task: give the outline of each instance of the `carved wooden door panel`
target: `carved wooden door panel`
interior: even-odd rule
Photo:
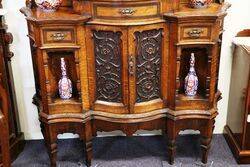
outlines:
[[[167,35],[167,30],[164,24],[155,24],[157,25],[152,25],[131,27],[128,32],[129,44],[129,51],[128,64],[129,72],[130,110],[131,113],[141,113],[164,108],[166,106],[167,92],[167,49],[168,43],[166,35]]]
[[[86,35],[88,67],[89,83],[90,100],[91,108],[96,111],[102,111],[114,113],[128,113],[128,86],[127,63],[127,30],[121,28],[106,26],[88,26]]]

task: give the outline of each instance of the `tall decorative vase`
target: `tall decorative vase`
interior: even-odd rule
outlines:
[[[197,94],[198,84],[198,78],[196,74],[194,64],[195,66],[195,58],[194,53],[191,53],[190,64],[189,72],[187,76],[185,78],[185,94],[188,96],[195,96]]]
[[[66,100],[66,99],[70,99],[72,96],[72,83],[70,79],[68,78],[66,70],[66,64],[64,58],[61,58],[61,70],[62,74],[60,75],[62,75],[60,80],[59,81],[58,85],[60,98]]]

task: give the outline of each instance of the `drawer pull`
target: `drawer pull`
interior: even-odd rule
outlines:
[[[120,14],[126,16],[130,16],[134,14],[135,12],[135,10],[131,8],[124,8],[126,9],[121,9],[119,12]]]
[[[55,41],[60,41],[65,39],[67,35],[65,34],[67,33],[58,32],[53,34],[52,33],[51,38]]]
[[[129,65],[128,70],[130,75],[133,76],[135,72],[135,60],[134,56],[130,56],[128,62],[128,67]]]
[[[192,38],[199,38],[203,32],[203,30],[201,29],[195,28],[197,29],[193,29],[190,31],[186,33]]]

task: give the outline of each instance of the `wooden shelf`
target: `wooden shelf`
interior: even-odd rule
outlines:
[[[194,101],[207,100],[204,96],[200,95],[192,96],[188,96],[184,94],[178,94],[177,96],[177,100],[188,101]]]
[[[81,113],[82,111],[82,105],[80,101],[79,103],[79,100],[75,98],[73,98],[66,100],[65,100],[59,98],[55,98],[57,99],[53,99],[53,103],[49,104],[49,110],[50,114],[54,114],[71,113]]]
[[[178,99],[177,100],[187,101],[189,100],[193,101],[197,101],[201,100],[202,101],[206,100],[206,98],[209,98],[210,80],[210,74],[211,62],[211,58],[209,50],[209,46],[201,46],[199,47],[185,47],[181,49],[181,54],[179,57],[177,69],[178,73],[177,79],[176,80],[178,84],[177,91],[177,95]],[[195,69],[198,79],[199,84],[198,87],[197,93],[198,95],[194,97],[185,96],[185,92],[184,88],[185,86],[185,78],[187,75],[189,71],[190,63],[189,65],[191,52],[195,54]]]
[[[184,94],[178,94],[176,98],[176,110],[208,110],[209,108],[209,99],[205,98],[204,96],[198,95],[193,97],[187,96]]]
[[[81,104],[81,102],[79,102],[79,100],[75,98],[71,98],[66,100],[59,98],[57,98],[53,100],[53,104],[50,105],[60,105],[75,104]]]
[[[63,57],[65,59],[67,75],[70,80],[71,80],[72,84],[72,99],[76,99],[76,101],[79,101],[81,92],[80,88],[79,67],[79,60],[74,51],[64,51],[60,50],[58,51],[53,51],[47,52],[47,63],[45,63],[45,67],[46,71],[47,71],[46,76],[49,81],[47,84],[48,89],[51,96],[50,97],[50,104],[62,105],[71,104],[75,104],[73,100],[61,100],[59,96],[58,83],[61,78],[61,66],[60,64],[61,60],[59,60]]]

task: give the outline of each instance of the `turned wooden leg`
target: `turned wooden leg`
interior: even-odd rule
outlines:
[[[91,166],[91,160],[93,156],[92,149],[92,140],[89,141],[85,143],[86,147],[85,145],[86,151],[86,162],[87,166]]]
[[[176,132],[175,127],[175,122],[171,120],[167,120],[167,129],[168,145],[168,152],[169,160],[169,164],[173,165],[174,164],[174,160],[176,152],[176,138],[178,133]]]
[[[214,122],[216,121],[212,120],[209,120],[207,124],[207,127],[203,130],[201,132],[201,142],[202,158],[202,163],[206,164],[207,163],[208,155],[209,150],[211,146],[212,134],[213,136]]]
[[[51,165],[51,167],[56,167],[57,153],[57,134],[53,133],[52,129],[53,128],[49,126],[51,125],[45,125],[43,133],[44,134],[45,144],[46,144],[49,156]]]
[[[90,121],[88,122],[85,123],[85,128],[84,132],[85,130],[84,135],[85,133],[84,137],[85,145],[86,161],[87,166],[91,166],[91,160],[93,155],[92,150],[92,137],[93,139],[92,135],[91,122]]]
[[[202,156],[202,163],[206,164],[207,162],[209,149],[210,149],[211,138],[203,137],[202,138],[201,142]]]
[[[175,140],[170,140],[169,138],[168,145],[168,150],[169,160],[169,164],[173,165],[174,164],[174,160],[176,152],[176,144]]]

